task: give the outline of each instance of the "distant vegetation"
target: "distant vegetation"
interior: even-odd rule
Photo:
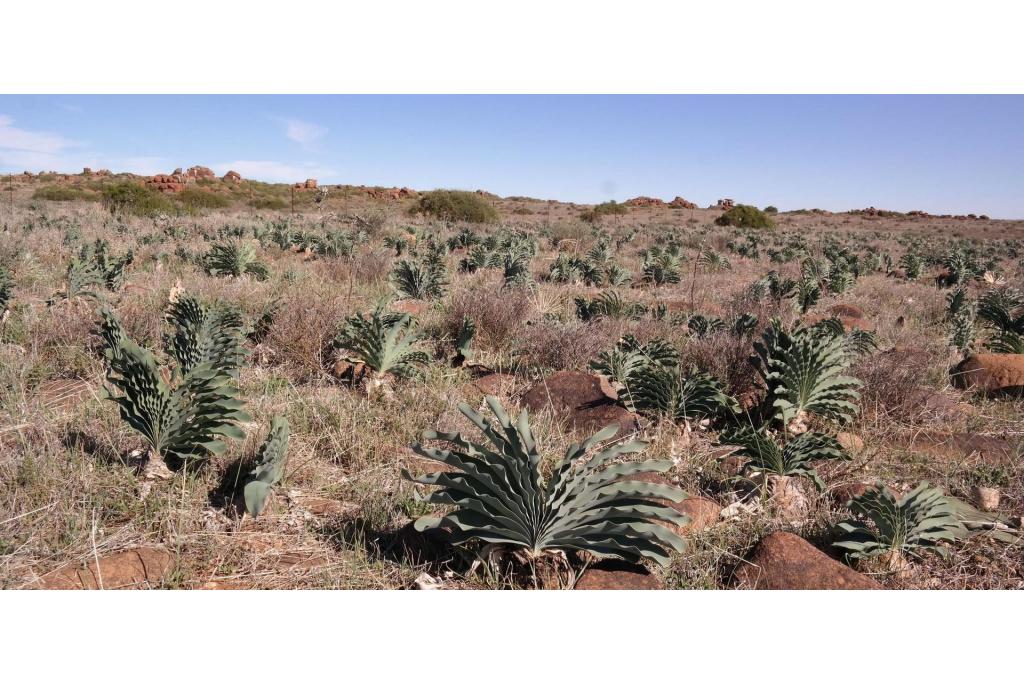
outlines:
[[[181,203],[184,207],[192,211],[204,209],[228,208],[232,203],[230,198],[211,192],[198,189],[187,188],[177,195],[176,200]]]
[[[447,190],[434,190],[423,194],[413,209],[413,213],[419,213],[450,221],[465,221],[473,223],[495,223],[498,219],[498,214],[496,210],[486,199],[475,193],[467,191]]]
[[[172,202],[158,192],[135,183],[125,182],[110,185],[104,188],[102,192],[103,204],[113,213],[126,213],[138,216],[150,216],[160,213],[173,213],[175,208]]]
[[[723,226],[731,226],[745,228],[773,228],[774,224],[772,220],[765,212],[760,210],[755,207],[747,205],[737,205],[728,210],[715,221],[716,225]]]
[[[52,201],[81,201],[96,200],[98,196],[94,193],[78,187],[70,187],[55,185],[40,187],[33,194],[33,199]]]
[[[628,208],[624,205],[618,204],[614,199],[597,205],[592,208],[581,213],[579,218],[590,223],[595,223],[605,216],[623,215],[628,213]]]

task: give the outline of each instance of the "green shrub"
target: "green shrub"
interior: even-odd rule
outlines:
[[[255,209],[264,210],[282,210],[287,208],[288,204],[285,200],[276,197],[265,197],[261,198],[253,199],[252,205]]]
[[[141,216],[149,216],[159,213],[174,213],[174,204],[158,192],[135,183],[124,182],[110,185],[104,188],[102,193],[104,205],[113,213],[126,213]]]
[[[595,205],[590,209],[585,211],[580,214],[580,219],[590,223],[595,223],[605,216],[623,215],[628,213],[628,207],[620,204],[613,200]]]
[[[434,190],[423,194],[416,205],[412,209],[412,213],[420,213],[451,221],[465,221],[475,223],[495,223],[498,219],[497,210],[481,196],[473,192],[453,190]]]
[[[749,228],[773,228],[774,224],[770,217],[764,212],[752,206],[746,205],[736,205],[725,212],[715,221],[716,225],[723,226],[731,226]]]
[[[764,208],[764,210],[763,210],[765,214],[777,214],[779,210],[778,209],[778,208],[773,205],[769,205]]]
[[[215,193],[192,188],[187,188],[177,195],[176,200],[189,210],[192,211],[206,209],[212,209],[227,208],[232,204],[229,198]]]
[[[53,185],[39,188],[33,194],[32,199],[50,201],[84,201],[97,199],[96,195],[82,188]]]

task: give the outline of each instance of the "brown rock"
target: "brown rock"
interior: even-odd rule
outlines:
[[[413,316],[420,316],[427,309],[428,303],[421,300],[407,299],[393,301],[391,308],[396,312],[406,314]]]
[[[734,575],[738,584],[755,589],[793,590],[808,590],[883,589],[876,581],[831,558],[797,535],[786,532],[775,532],[760,540],[748,564],[742,565]]]
[[[577,371],[559,371],[530,388],[523,397],[523,403],[533,413],[550,408],[556,415],[569,414],[569,424],[577,431],[595,432],[607,425],[618,424],[621,435],[634,432],[639,429],[638,417],[617,404],[617,393],[604,377]]]
[[[241,181],[242,179],[241,175],[237,171],[229,170],[223,177],[223,181],[227,182],[236,183]]]
[[[953,384],[958,387],[977,391],[992,396],[1002,395],[1015,396],[1024,396],[1024,354],[1010,354],[985,353],[971,355],[955,367],[951,373]]]
[[[676,532],[681,535],[690,532],[698,532],[711,526],[719,521],[722,508],[717,502],[701,497],[690,497],[679,503],[668,503],[675,509],[690,518],[690,524],[676,528]]]
[[[835,504],[842,506],[848,502],[862,495],[874,487],[873,485],[865,483],[852,483],[838,486],[829,492],[829,496]]]
[[[188,179],[200,180],[215,179],[216,177],[215,173],[209,168],[202,166],[194,166],[190,168],[185,173]]]
[[[832,314],[842,317],[848,317],[852,319],[858,319],[862,320],[866,318],[865,312],[858,306],[846,303],[840,303],[829,307],[828,311]]]
[[[95,559],[90,559],[84,568],[81,564],[68,564],[47,574],[40,579],[38,586],[43,589],[116,589],[145,588],[158,585],[166,574],[174,566],[174,557],[168,550],[159,547],[141,548],[111,554],[100,558],[98,565]]]
[[[686,200],[680,196],[676,196],[673,200],[668,203],[669,207],[677,209],[696,209],[697,205],[694,203]]]
[[[906,448],[936,457],[955,460],[967,465],[973,463],[1002,464],[1011,463],[1017,452],[1017,447],[1014,442],[1006,438],[969,433],[951,433],[934,430],[908,430],[896,436],[896,442]]]
[[[855,455],[861,452],[865,446],[864,440],[859,436],[855,434],[847,432],[840,432],[835,436],[840,445],[848,452]]]
[[[995,512],[999,507],[1001,496],[1000,491],[996,488],[980,486],[974,486],[971,492],[972,498],[976,506],[983,512]]]
[[[663,588],[658,579],[642,566],[616,560],[605,560],[587,569],[576,583],[574,589],[579,590],[658,590]]]
[[[723,210],[727,210],[733,208],[735,204],[734,200],[729,198],[725,198],[718,201],[714,208]]]
[[[513,386],[515,381],[515,376],[504,373],[490,373],[474,380],[472,384],[473,388],[484,395],[502,396],[509,394],[510,390]]]
[[[625,205],[635,207],[660,207],[665,205],[665,202],[661,199],[643,196],[639,196],[628,200],[624,202]]]

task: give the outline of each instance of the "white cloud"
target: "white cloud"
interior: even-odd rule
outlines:
[[[314,163],[306,163],[294,164],[263,160],[238,160],[231,162],[216,164],[212,167],[218,175],[222,175],[229,170],[233,170],[241,174],[243,178],[267,182],[283,182],[292,183],[302,181],[308,178],[322,179],[336,175],[336,171]]]
[[[7,116],[0,114],[0,154],[7,154],[12,152],[23,153],[31,153],[37,155],[57,155],[71,147],[79,147],[81,143],[56,134],[42,131],[31,131],[14,126],[14,120]]]
[[[305,148],[309,147],[318,140],[326,135],[328,131],[326,127],[296,119],[287,118],[285,119],[278,119],[285,124],[285,134],[288,139],[299,144]]]

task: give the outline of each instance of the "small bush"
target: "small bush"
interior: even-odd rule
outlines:
[[[770,217],[764,212],[752,206],[746,205],[736,205],[724,213],[716,219],[715,224],[721,226],[729,226],[749,228],[773,228],[774,224]]]
[[[595,223],[605,216],[623,215],[628,213],[628,208],[624,205],[618,204],[614,199],[597,205],[592,208],[581,213],[579,218],[590,223]]]
[[[481,196],[473,192],[453,190],[435,190],[423,194],[416,205],[412,209],[412,213],[420,213],[451,221],[465,221],[473,223],[495,223],[498,219],[497,210]]]
[[[255,209],[264,210],[282,210],[288,207],[288,203],[283,199],[275,197],[265,197],[263,198],[258,198],[253,200],[252,205]]]
[[[173,213],[175,207],[171,201],[159,193],[141,185],[127,182],[110,185],[104,188],[102,193],[104,205],[113,213],[127,213],[139,216],[151,216],[158,213]]]
[[[191,211],[209,209],[228,208],[231,204],[230,199],[221,195],[215,193],[192,188],[187,188],[177,195],[176,200]]]
[[[764,210],[763,210],[765,214],[777,214],[778,212],[778,208],[772,205],[771,205],[764,207]]]
[[[45,186],[38,189],[33,193],[33,199],[52,201],[84,201],[97,199],[96,195],[81,188],[54,185],[52,186]]]

